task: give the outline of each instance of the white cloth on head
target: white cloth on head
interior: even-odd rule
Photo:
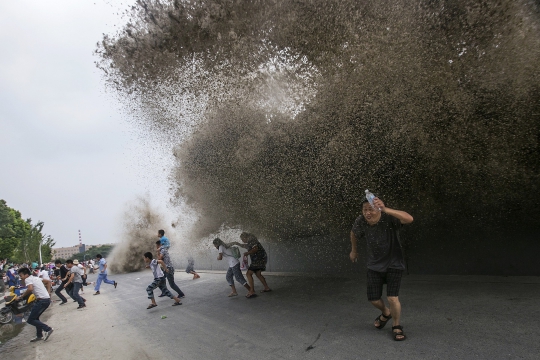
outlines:
[[[222,253],[222,256],[226,257],[229,262],[229,267],[233,267],[240,262],[239,261],[239,260],[234,257],[231,249],[230,248],[226,248],[222,245],[220,245],[218,250],[221,255]]]

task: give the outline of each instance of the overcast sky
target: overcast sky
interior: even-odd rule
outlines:
[[[55,239],[58,247],[77,245],[78,241],[78,229],[82,231],[83,243],[90,244],[116,242],[121,232],[121,216],[127,204],[138,196],[149,194],[156,206],[163,207],[166,202],[166,175],[161,174],[165,155],[154,149],[120,111],[120,107],[111,95],[106,93],[99,70],[95,68],[93,52],[103,33],[113,33],[123,22],[116,12],[125,8],[130,1],[76,0],[43,0],[26,1],[0,1],[0,198],[6,200],[9,206],[22,212],[23,218],[45,221],[44,232]]]

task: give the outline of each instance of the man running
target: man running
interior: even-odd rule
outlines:
[[[156,248],[158,255],[158,260],[162,260],[165,265],[166,271],[165,276],[168,281],[171,288],[178,293],[178,298],[184,298],[185,294],[181,290],[175,282],[174,277],[174,271],[175,271],[169,256],[168,249],[162,245],[159,239],[156,243]],[[169,296],[163,290],[162,293],[159,297]]]
[[[68,293],[79,305],[77,309],[81,309],[86,307],[85,302],[87,301],[79,295],[79,291],[81,290],[83,281],[82,278],[83,272],[78,266],[78,260],[77,259],[73,260],[66,260],[66,266],[70,272],[69,277],[64,287],[67,289]]]
[[[20,299],[27,298],[32,293],[35,295],[36,299],[26,323],[36,327],[37,336],[29,341],[34,342],[43,340],[46,341],[53,332],[52,328],[39,320],[40,316],[49,306],[51,302],[49,293],[44,284],[50,286],[50,281],[45,279],[41,279],[31,275],[30,270],[26,268],[21,268],[18,273],[20,278],[25,282],[27,289],[19,298]]]
[[[100,286],[102,281],[108,284],[114,285],[115,289],[118,286],[117,282],[112,280],[108,280],[107,277],[107,263],[105,259],[103,258],[101,254],[97,254],[96,257],[98,261],[99,268],[97,281],[96,282],[95,291],[94,295],[99,295],[100,293]]]
[[[60,285],[58,285],[55,291],[55,294],[59,297],[61,301],[60,305],[63,305],[67,303],[67,298],[60,292],[65,288],[65,284],[67,281],[66,277],[69,271],[66,267],[66,266],[62,264],[60,260],[56,260],[55,263],[57,270],[55,270],[55,273],[56,279],[61,281]]]
[[[358,259],[357,246],[357,240],[365,241],[367,245],[367,290],[368,300],[382,313],[375,319],[374,326],[381,330],[392,317],[393,325],[392,329],[394,340],[401,341],[406,338],[400,323],[401,305],[398,297],[402,275],[405,265],[403,254],[399,240],[399,235],[402,225],[412,223],[414,218],[406,212],[387,208],[380,198],[375,198],[373,208],[366,199],[362,204],[362,214],[356,220],[350,234],[352,249],[350,255],[350,260],[354,262]],[[389,309],[382,299],[383,284],[387,284],[387,297]]]
[[[182,305],[180,298],[173,296],[169,291],[166,286],[165,281],[165,276],[159,265],[165,265],[162,260],[153,259],[152,253],[146,252],[143,257],[147,267],[151,268],[154,276],[154,280],[146,289],[148,297],[151,301],[151,304],[146,309],[150,309],[157,306],[154,296],[153,291],[158,287],[170,298],[175,300],[172,306],[177,306]]]

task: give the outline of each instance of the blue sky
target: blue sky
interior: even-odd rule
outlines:
[[[126,2],[73,0],[21,1],[0,2],[0,45],[2,49],[0,60],[0,197],[6,200],[8,205],[22,212],[23,218],[45,221],[44,232],[55,238],[58,247],[75,245],[78,241],[78,229],[82,231],[83,242],[90,244],[116,242],[121,234],[121,217],[128,203],[140,195],[149,195],[156,205],[165,209],[167,188],[166,175],[162,172],[169,155],[160,148],[154,148],[137,129],[130,125],[128,116],[120,111],[120,106],[112,94],[106,92],[99,70],[93,65],[96,59],[92,53],[104,33],[113,33],[123,22],[118,13],[128,7]]]

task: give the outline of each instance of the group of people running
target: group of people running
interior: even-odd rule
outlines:
[[[229,267],[226,275],[226,279],[231,289],[230,297],[239,296],[233,280],[235,280],[248,290],[246,297],[249,299],[257,296],[254,289],[254,284],[253,273],[260,280],[264,287],[261,293],[272,291],[268,285],[261,271],[265,271],[268,257],[264,248],[254,235],[244,231],[240,236],[242,243],[237,242],[227,243],[218,238],[213,240],[213,244],[218,251],[217,261],[227,258]],[[151,309],[157,306],[154,295],[154,290],[158,287],[161,291],[160,297],[166,296],[174,300],[173,306],[181,305],[181,299],[186,296],[174,281],[174,268],[169,255],[170,241],[165,235],[164,230],[158,230],[158,236],[159,240],[156,243],[156,256],[151,252],[146,252],[143,256],[146,266],[152,270],[154,279],[152,283],[148,285],[146,289],[148,297],[151,302],[146,309]],[[246,273],[248,280],[245,279],[242,273],[240,265],[240,252],[234,250],[234,246],[238,246],[248,250],[242,255],[245,257],[249,256],[251,261]],[[194,275],[194,280],[201,277],[193,270],[193,261],[190,261],[186,272]],[[176,292],[178,296],[174,296],[167,287],[166,281],[168,281],[170,288]]]
[[[68,303],[67,298],[61,293],[64,289],[71,299],[78,304],[77,309],[82,309],[86,307],[86,300],[81,295],[82,290],[84,285],[89,285],[86,281],[87,277],[86,272],[86,267],[79,263],[77,259],[73,260],[69,259],[64,265],[60,260],[55,260],[55,268],[53,278],[43,276],[38,272],[32,272],[29,268],[25,267],[18,269],[18,275],[26,287],[26,291],[19,296],[19,300],[28,298],[31,294],[35,294],[36,300],[28,317],[27,323],[36,327],[36,337],[30,340],[31,342],[46,341],[53,332],[53,328],[40,321],[40,317],[43,313],[51,304],[51,296],[53,289],[55,293],[61,301],[60,305],[64,305]],[[100,287],[102,282],[112,285],[116,288],[118,284],[114,281],[107,278],[107,263],[101,254],[96,254],[96,260],[99,266],[99,272],[94,288],[95,292],[94,295],[100,295]]]
[[[400,233],[402,226],[413,222],[413,217],[407,212],[388,208],[380,198],[374,198],[371,204],[367,199],[362,204],[362,214],[358,216],[350,232],[351,245],[350,260],[356,262],[358,257],[357,244],[359,240],[365,242],[367,250],[367,296],[372,305],[381,311],[380,315],[376,318],[373,325],[378,329],[383,329],[392,318],[392,334],[395,341],[403,341],[406,337],[400,322],[401,314],[401,304],[398,297],[401,284],[402,275],[405,268],[405,262],[400,241]],[[213,244],[218,251],[217,261],[227,258],[229,264],[226,279],[231,289],[230,297],[238,296],[234,279],[248,290],[246,298],[250,299],[257,296],[254,290],[254,273],[264,287],[261,293],[272,291],[261,272],[266,270],[267,254],[264,248],[255,236],[251,233],[243,232],[240,236],[242,243],[237,242],[225,243],[220,238],[213,239]],[[181,299],[184,295],[174,282],[174,273],[168,252],[170,244],[167,238],[163,239],[164,231],[159,229],[160,240],[156,242],[157,260],[150,251],[144,254],[144,260],[154,273],[154,281],[147,288],[148,298],[152,300],[148,309],[158,306],[154,299],[153,291],[158,287],[162,290],[162,296],[168,296],[176,301],[173,306],[181,305]],[[234,246],[245,248],[244,257],[250,256],[251,261],[246,273],[248,280],[244,278],[240,265],[240,255]],[[173,296],[167,289],[165,282],[166,277],[171,287],[178,292],[178,297]],[[383,287],[386,283],[388,307],[382,299]]]
[[[406,267],[400,241],[400,231],[403,225],[413,223],[413,217],[406,212],[387,208],[381,199],[375,198],[372,205],[368,201],[362,202],[362,213],[356,220],[350,232],[351,245],[350,260],[356,263],[358,256],[357,241],[365,242],[367,250],[367,299],[381,312],[372,325],[381,330],[392,319],[392,334],[395,341],[403,341],[406,337],[400,324],[401,312],[401,304],[398,297],[402,274]],[[233,280],[235,280],[247,289],[246,299],[255,297],[253,273],[258,278],[264,287],[261,293],[272,291],[262,273],[266,268],[268,258],[265,249],[253,234],[243,232],[240,236],[242,243],[237,242],[227,243],[218,238],[213,240],[213,244],[218,251],[218,260],[228,259],[228,267],[226,279],[231,289],[230,297],[239,296]],[[161,291],[160,297],[168,297],[174,300],[173,306],[181,305],[181,299],[185,296],[174,280],[174,268],[169,255],[170,243],[163,230],[159,230],[155,250],[156,257],[150,250],[143,255],[146,266],[152,269],[154,280],[146,289],[150,303],[146,309],[151,309],[157,306],[154,296],[154,290],[158,287]],[[33,292],[38,299],[27,322],[37,327],[37,337],[31,341],[46,340],[54,330],[39,321],[39,316],[50,305],[50,296],[46,288],[48,280],[32,277],[29,269],[23,268],[18,272],[28,288],[22,298]],[[73,288],[67,292],[79,305],[78,310],[85,307],[85,300],[78,295],[82,278],[74,260],[68,260],[65,265],[60,264],[60,273],[58,278],[62,280],[62,285],[55,290],[64,305],[68,301],[60,294],[61,290],[73,284]],[[107,279],[106,261],[98,254],[99,272],[94,295],[100,295],[99,287],[102,281],[117,288],[117,282]],[[248,250],[243,253],[244,258],[250,256],[251,262],[246,272],[247,282],[242,273],[239,252],[235,245]],[[192,274],[194,279],[201,278],[193,269],[192,261],[185,272]],[[388,307],[382,299],[383,287],[386,283]],[[173,295],[166,285],[167,280],[171,289],[177,292],[177,296]]]

